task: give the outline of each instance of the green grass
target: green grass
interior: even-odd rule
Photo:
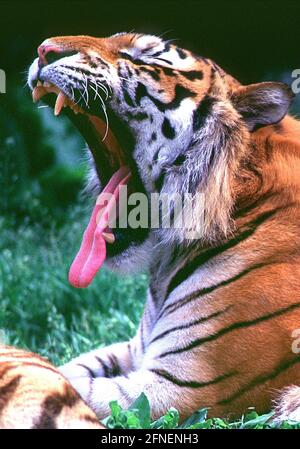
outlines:
[[[46,356],[55,364],[60,364],[83,352],[118,341],[125,340],[134,335],[139,318],[141,314],[145,298],[147,280],[145,275],[134,277],[120,277],[103,269],[89,288],[84,290],[77,290],[70,286],[67,280],[68,270],[77,250],[88,213],[84,218],[78,207],[70,211],[68,223],[60,228],[54,226],[26,225],[16,226],[13,220],[0,217],[0,328],[4,332],[7,343],[32,350]]]
[[[77,250],[88,215],[83,204],[74,207],[65,213],[69,217],[64,225],[58,226],[48,210],[44,210],[38,202],[35,207],[33,200],[32,208],[36,207],[35,214],[40,214],[34,225],[32,218],[22,220],[21,226],[14,218],[5,216],[0,219],[0,327],[7,343],[36,352],[50,359],[54,364],[59,365],[86,351],[118,341],[123,341],[134,335],[142,310],[146,295],[147,277],[143,275],[132,277],[118,276],[103,269],[88,289],[76,290],[68,284],[67,275],[70,264]],[[165,429],[184,428],[273,428],[272,424],[268,423],[269,415],[258,416],[254,411],[233,423],[219,418],[207,419],[207,410],[201,410],[180,426],[178,412],[173,408],[157,421],[151,423],[148,400],[143,394],[128,411],[123,410],[115,401],[111,405],[112,414],[106,421],[106,425],[111,428],[161,428]],[[286,423],[281,427],[288,428],[300,426]]]

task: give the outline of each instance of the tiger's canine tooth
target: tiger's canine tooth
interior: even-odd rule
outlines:
[[[66,98],[65,94],[63,92],[59,92],[59,93],[56,100],[54,111],[54,115],[57,116],[60,114],[61,110],[64,105]]]

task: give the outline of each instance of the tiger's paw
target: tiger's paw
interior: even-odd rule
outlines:
[[[89,395],[92,387],[93,377],[92,373],[84,366],[78,364],[68,363],[68,364],[61,366],[59,370],[63,376],[67,379],[79,394],[85,402],[89,403],[88,402]]]
[[[283,389],[276,401],[275,406],[274,415],[272,419],[274,423],[279,424],[285,421],[295,422],[295,423],[300,421],[300,386],[293,386],[287,387]]]

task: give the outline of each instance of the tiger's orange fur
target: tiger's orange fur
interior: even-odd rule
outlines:
[[[177,407],[182,419],[201,407],[209,407],[211,415],[227,416],[244,413],[248,407],[255,407],[259,413],[269,409],[282,388],[300,384],[300,356],[292,351],[293,333],[300,325],[300,123],[286,114],[293,95],[286,86],[277,82],[243,86],[211,61],[155,37],[132,34],[122,34],[103,39],[81,36],[58,37],[46,40],[40,50],[52,48],[63,57],[52,64],[44,57],[33,63],[29,78],[31,89],[39,79],[51,81],[71,97],[68,85],[76,79],[88,84],[103,73],[118,102],[111,107],[116,115],[130,126],[137,142],[129,161],[136,166],[147,193],[158,191],[170,193],[182,192],[189,187],[205,196],[204,208],[196,211],[204,223],[202,240],[190,244],[182,230],[163,231],[150,236],[137,258],[138,265],[143,258],[148,260],[150,275],[150,288],[144,314],[136,338],[82,355],[60,369],[100,418],[109,414],[108,402],[116,398],[125,408],[144,390],[151,403],[152,415],[155,419],[172,406]],[[277,406],[277,418],[289,416],[289,412],[300,420],[300,389],[284,390]],[[170,151],[163,153],[161,171],[155,169],[161,162],[154,159],[157,141]],[[132,265],[130,255],[112,257],[112,266]],[[75,87],[83,97],[84,89],[79,83]],[[80,104],[89,115],[89,105]],[[97,167],[97,154],[91,147]],[[177,151],[181,157],[172,158]]]
[[[95,415],[69,383],[46,359],[26,351],[6,346],[0,346],[0,429],[48,429],[61,428],[68,429],[83,428],[98,429],[103,428]]]

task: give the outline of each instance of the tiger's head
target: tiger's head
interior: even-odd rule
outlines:
[[[204,200],[200,205],[194,205],[194,212],[188,227],[193,229],[194,221],[201,220],[203,225],[201,241],[211,241],[227,234],[231,227],[231,214],[235,199],[233,189],[234,180],[239,170],[240,161],[245,157],[252,132],[259,127],[276,123],[285,116],[292,98],[291,90],[284,84],[272,82],[243,86],[210,60],[196,55],[158,37],[131,33],[120,33],[107,38],[97,38],[85,36],[58,37],[47,39],[38,47],[38,58],[31,64],[28,80],[35,101],[41,99],[53,106],[56,115],[63,111],[72,121],[86,140],[92,155],[93,167],[90,184],[98,195],[108,182],[110,191],[122,182],[126,183],[130,193],[141,192],[148,196],[153,193],[173,195],[189,193],[192,203],[196,193],[201,192]],[[132,267],[131,260],[139,265],[141,260],[151,255],[153,246],[153,234],[162,242],[178,241],[182,244],[188,243],[184,229],[118,228],[114,230],[114,243],[107,246],[101,239],[102,249],[106,251],[111,265]],[[95,229],[100,226],[90,222],[91,228],[87,240],[95,239]],[[109,240],[103,224],[102,235]]]

